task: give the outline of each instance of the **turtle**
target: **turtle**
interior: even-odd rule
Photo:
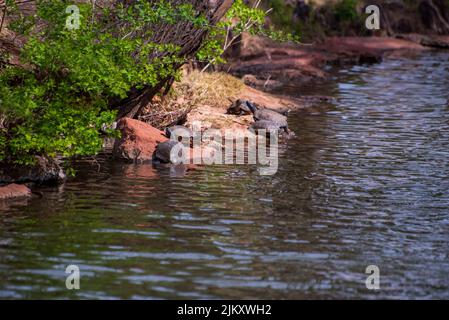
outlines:
[[[280,125],[279,123],[267,120],[258,120],[251,125],[250,128],[257,132],[259,130],[266,130],[268,135],[269,134],[271,130],[280,130],[290,135],[291,131],[287,128],[287,126]]]
[[[255,104],[247,100],[238,99],[228,110],[227,113],[230,114],[242,115],[243,114],[253,114],[253,117],[256,122],[252,126],[253,130],[262,129],[271,130],[267,128],[280,129],[284,130],[288,134],[290,134],[290,130],[288,129],[287,116],[290,110],[285,111],[281,113],[271,109],[261,109]]]
[[[279,128],[283,129],[286,133],[290,134],[290,130],[288,128],[287,116],[278,112],[274,110],[268,109],[260,109],[250,102],[247,101],[247,105],[253,113],[253,117],[256,122],[262,121],[269,121],[266,123],[264,122],[258,125],[263,126],[267,126],[269,122],[276,124]]]
[[[253,104],[247,101],[248,108],[252,111],[253,115],[255,121],[262,120],[267,120],[273,122],[275,122],[281,124],[287,124],[287,117],[284,115],[276,111],[269,109],[260,109],[258,108]]]
[[[184,126],[179,125],[175,125],[170,127],[165,128],[165,136],[170,139],[172,138],[173,133],[177,133],[175,134],[179,137],[181,136],[188,137],[192,138],[193,134],[192,130]]]
[[[197,132],[199,131],[193,131],[190,129],[186,127],[179,125],[174,125],[176,126],[167,127],[165,130],[165,136],[171,140],[174,141],[184,142],[185,141],[189,141],[190,145],[190,147],[193,147],[195,137],[201,139],[200,133]]]
[[[249,115],[253,114],[252,110],[251,109],[248,104],[248,103],[252,104],[249,101],[241,99],[238,99],[229,107],[226,113],[228,114],[239,115]]]
[[[260,120],[253,123],[252,122],[251,128],[257,131],[257,130],[261,130],[263,129],[268,131],[273,130],[277,130],[281,129],[277,123],[267,120]]]
[[[155,151],[153,155],[153,161],[165,163],[172,163],[171,158],[171,152],[174,147],[179,145],[180,149],[184,147],[183,144],[177,141],[170,140],[158,144]],[[178,154],[180,158],[181,156],[181,150]]]

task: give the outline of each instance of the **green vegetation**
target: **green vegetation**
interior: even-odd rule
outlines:
[[[359,0],[341,0],[335,4],[334,10],[337,21],[345,23],[348,22],[354,22],[358,20],[359,19],[359,15],[357,11],[357,6],[359,2]]]
[[[300,39],[291,33],[276,29],[272,27],[264,27],[267,12],[258,7],[248,5],[242,0],[235,0],[233,5],[224,18],[218,23],[216,27],[212,29],[202,47],[197,54],[198,61],[207,62],[211,64],[216,64],[225,62],[223,55],[225,51],[235,43],[242,33],[246,32],[253,35],[259,35],[268,37],[276,41],[290,41],[295,42]]]
[[[280,28],[286,32],[286,33],[291,34],[299,38],[302,34],[300,30],[301,30],[301,23],[298,21],[293,21],[294,11],[294,7],[290,5],[286,5],[284,0],[265,0],[265,6],[273,9],[272,13],[270,16],[271,21],[276,27]]]
[[[79,29],[69,31],[66,27],[66,15],[61,14],[70,3],[67,1],[42,0],[38,2],[36,17],[44,27],[38,29],[35,23],[29,23],[33,18],[25,18],[20,13],[10,26],[14,31],[28,36],[28,40],[21,54],[21,63],[28,67],[7,66],[2,72],[0,78],[0,112],[4,120],[1,128],[0,153],[0,160],[12,161],[25,164],[33,163],[33,155],[60,156],[66,157],[96,154],[102,147],[101,127],[112,123],[117,114],[109,109],[109,101],[113,98],[124,98],[131,88],[147,85],[155,85],[160,79],[176,73],[172,66],[177,62],[176,47],[169,44],[163,45],[145,41],[140,37],[128,37],[131,33],[141,29],[149,21],[157,23],[163,18],[166,23],[178,18],[191,16],[195,23],[204,23],[204,19],[195,17],[192,7],[188,5],[175,8],[171,8],[169,3],[159,2],[155,8],[142,0],[127,8],[119,5],[113,9],[105,9],[101,19],[92,19],[92,7],[87,4],[79,4],[81,17]],[[126,22],[118,29],[109,28],[109,24],[115,16]],[[144,36],[150,37],[152,31],[148,30]],[[157,52],[169,53],[158,57]],[[105,129],[108,134],[113,134],[112,130]]]
[[[274,9],[270,19],[273,25],[287,33],[290,33],[297,37],[301,37],[302,42],[313,42],[327,35],[345,35],[354,30],[363,35],[366,31],[363,23],[364,15],[359,12],[361,0],[347,0],[329,1],[327,2],[321,1],[319,6],[314,1],[309,2],[309,11],[307,19],[305,21],[295,18],[295,9],[293,5],[287,4],[281,0],[264,0],[265,7],[270,7]]]
[[[181,20],[189,21],[197,28],[206,28],[211,32],[196,56],[201,60],[218,63],[223,61],[221,57],[226,47],[229,33],[236,35],[244,31],[264,33],[281,39],[284,34],[262,29],[266,13],[260,9],[248,7],[242,0],[237,0],[223,21],[216,26],[210,26],[207,19],[196,12],[191,4],[173,5],[167,0],[153,1],[137,0],[126,7],[120,2],[113,6],[100,10],[87,3],[77,3],[80,13],[79,28],[67,28],[66,23],[71,17],[70,13],[64,14],[73,1],[63,0],[38,0],[36,15],[25,15],[8,0],[8,15],[14,17],[7,27],[28,39],[21,53],[21,66],[0,65],[0,161],[23,164],[33,164],[35,154],[50,157],[61,156],[67,158],[75,156],[93,155],[101,151],[103,135],[115,135],[110,125],[116,118],[117,112],[111,109],[111,102],[126,98],[130,90],[152,86],[169,77],[178,77],[177,67],[184,62],[178,55],[180,48],[166,41],[149,41],[157,32],[157,26],[163,24],[175,24]]]

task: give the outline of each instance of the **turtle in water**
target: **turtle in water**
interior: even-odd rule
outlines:
[[[171,152],[174,147],[179,145],[179,150],[178,155],[180,159],[182,155],[183,145],[183,144],[177,141],[175,141],[170,140],[158,144],[154,153],[153,157],[153,161],[155,161],[163,163],[172,163],[171,154]]]

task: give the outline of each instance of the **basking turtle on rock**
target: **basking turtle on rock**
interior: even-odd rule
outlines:
[[[165,136],[170,139],[173,134],[176,133],[179,137],[180,135],[185,136],[192,137],[193,135],[193,134],[192,130],[184,126],[180,125],[173,125],[175,126],[167,127],[165,130]]]
[[[287,126],[287,116],[276,111],[268,109],[260,109],[249,101],[247,101],[247,105],[253,114],[254,120],[257,121],[261,120],[265,120],[278,123],[281,126]]]
[[[265,120],[261,120],[254,122],[250,127],[250,128],[256,130],[254,131],[261,130],[268,130],[266,131],[275,130],[284,129],[284,127],[280,127],[277,123],[271,121]]]
[[[252,111],[253,115],[255,121],[254,126],[259,126],[259,129],[265,129],[269,127],[277,126],[277,129],[282,129],[288,134],[292,133],[291,132],[288,127],[287,116],[276,111],[269,109],[260,109],[250,102],[246,100],[247,107]]]
[[[194,138],[198,137],[198,132],[192,130],[186,127],[179,125],[174,125],[176,126],[167,127],[165,130],[165,136],[173,141],[175,141],[175,140],[177,136],[177,141],[182,142],[183,138],[189,140],[190,142],[190,147],[193,147],[194,139]]]
[[[246,100],[238,99],[229,107],[226,113],[228,114],[239,115],[250,115],[253,113],[252,112],[248,105],[249,102]]]
[[[172,149],[179,144],[180,150],[178,154],[179,158],[182,156],[181,147],[183,147],[182,143],[181,143],[177,141],[173,141],[169,140],[171,141],[166,141],[158,144],[155,151],[153,155],[153,161],[157,162],[166,163],[172,163],[171,154]]]
[[[281,113],[274,110],[268,109],[261,109],[255,104],[247,100],[242,100],[240,99],[235,102],[229,108],[227,112],[229,114],[241,115],[246,114],[252,114],[255,121],[265,120],[278,123],[280,127],[288,127],[287,121],[287,117],[288,111]]]
[[[255,121],[250,128],[255,131],[264,129],[268,131],[273,130],[281,130],[285,132],[288,136],[292,136],[295,134],[288,129],[287,117],[289,110],[282,113],[274,110],[268,109],[262,109],[258,107],[253,103],[247,100],[237,99],[239,100],[235,101],[227,111],[227,114],[242,115],[252,114]]]

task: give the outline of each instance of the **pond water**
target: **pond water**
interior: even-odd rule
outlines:
[[[350,67],[337,72],[333,81],[313,89],[283,88],[289,94],[327,94],[337,97],[335,105],[318,105],[289,117],[290,126],[298,136],[281,146],[279,170],[275,176],[259,176],[257,168],[249,166],[224,166],[208,167],[185,173],[178,169],[118,163],[103,158],[97,164],[86,161],[77,163],[78,176],[62,186],[41,188],[44,197],[0,205],[0,298],[99,298],[103,299],[230,298],[282,299],[325,298],[449,298],[449,52],[432,52],[409,59],[388,60],[380,64]],[[81,273],[81,290],[67,291],[65,268],[73,264],[79,266]],[[368,290],[365,285],[367,265],[377,265],[380,270],[380,291]]]

